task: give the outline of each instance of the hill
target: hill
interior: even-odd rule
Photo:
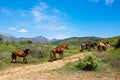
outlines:
[[[83,42],[95,42],[100,41],[104,38],[94,37],[73,37],[69,38],[57,41],[52,44],[57,44],[57,45],[65,43],[66,44],[75,45],[79,45]]]
[[[120,38],[120,36],[116,36],[114,37],[106,38],[101,40],[100,42],[110,42],[111,44],[111,45],[115,46],[118,42]]]

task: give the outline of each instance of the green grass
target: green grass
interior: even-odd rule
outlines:
[[[94,52],[94,54],[98,59],[99,60],[97,69],[93,72],[100,73],[114,71],[119,73],[120,75],[120,48],[118,49],[114,49],[104,52]],[[58,72],[65,73],[76,72],[83,71],[76,68],[75,69],[75,65],[79,62],[78,61],[76,62],[72,63],[74,62],[66,64],[63,68],[59,69]]]
[[[7,45],[4,43],[0,45],[0,51],[1,49],[0,54],[0,70],[1,70],[12,67],[24,66],[28,65],[37,64],[41,63],[46,62],[49,60],[49,56],[50,52],[51,49],[56,47],[58,45],[54,45],[48,44],[50,45],[45,46],[45,44],[38,43],[26,44],[22,44],[21,46],[21,43],[14,42],[10,42],[9,45]],[[27,48],[29,48],[33,51],[32,52],[31,54],[27,56],[28,64],[22,64],[23,60],[23,58],[19,57],[17,57],[17,61],[21,63],[11,63],[11,53],[16,50],[23,50]],[[70,56],[75,54],[79,53],[79,47],[71,46],[69,46],[69,50],[65,50],[64,53],[64,57]],[[61,56],[57,55],[58,58]]]

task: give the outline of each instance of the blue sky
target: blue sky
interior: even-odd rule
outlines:
[[[93,36],[106,38],[107,37],[119,36],[120,34],[120,0],[0,0],[0,33],[6,33],[12,35],[16,37],[29,37],[44,36],[50,39],[54,38],[61,39],[72,37],[78,37]]]

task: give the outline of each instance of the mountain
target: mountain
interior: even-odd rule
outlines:
[[[3,38],[4,41],[11,41],[9,40],[17,41],[30,40],[34,42],[42,42],[40,43],[53,42],[57,40],[55,38],[54,41],[52,40],[50,40],[46,38],[43,36],[39,36],[32,38],[27,38],[23,37],[21,38],[17,38],[8,34],[0,33],[0,34]]]
[[[13,40],[14,41],[18,41],[18,38],[15,37],[9,34],[1,33],[0,34],[2,37],[4,41]]]

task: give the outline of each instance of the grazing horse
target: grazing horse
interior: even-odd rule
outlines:
[[[56,56],[57,52],[60,56],[60,59],[63,59],[63,55],[64,49],[68,49],[68,45],[64,44],[65,45],[60,45],[59,47],[53,48],[50,52],[50,60],[49,61],[57,60]]]
[[[81,50],[79,51],[82,51],[86,48],[86,44],[85,43],[81,43]]]
[[[19,51],[12,52],[12,56],[11,54],[12,60],[11,62],[12,64],[14,59],[16,64],[17,61],[17,55],[19,57],[23,57],[23,63],[27,63],[27,58],[26,57],[29,53],[30,55],[31,50],[30,52],[30,49],[25,49],[27,50]]]
[[[86,44],[85,42],[83,46],[81,43],[81,47],[83,47],[89,51],[92,49],[90,48],[95,48],[97,45],[97,43],[95,43],[87,42]]]
[[[97,49],[100,51],[106,51],[107,47],[106,43],[101,43],[101,42],[97,45]]]
[[[100,42],[97,47],[98,50],[101,51],[106,51],[111,45],[111,43],[109,42],[103,42],[105,43]]]

